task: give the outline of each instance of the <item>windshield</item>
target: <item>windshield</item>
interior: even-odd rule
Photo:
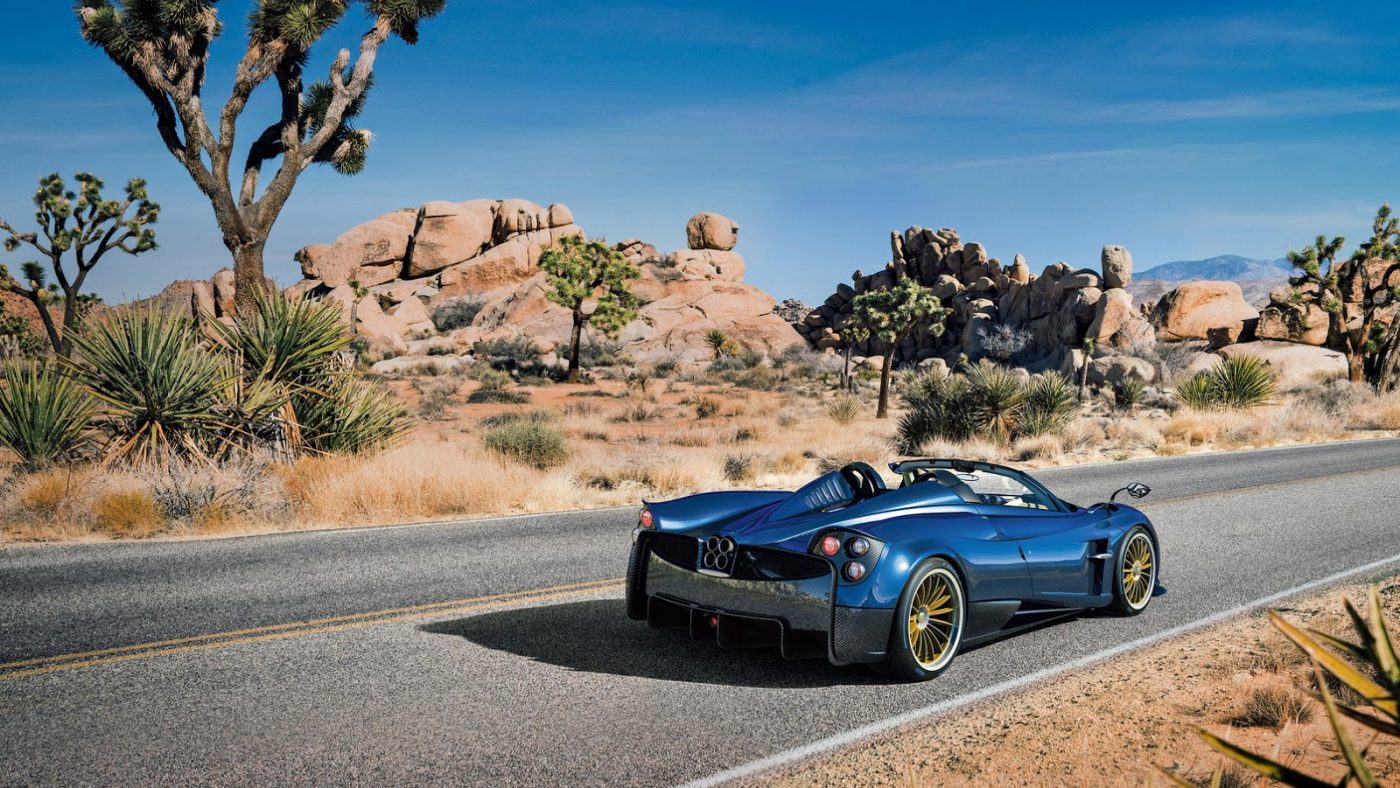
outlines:
[[[850,504],[855,499],[855,493],[846,479],[839,471],[834,471],[816,479],[797,491],[773,512],[772,519],[785,519],[812,512],[834,510]]]

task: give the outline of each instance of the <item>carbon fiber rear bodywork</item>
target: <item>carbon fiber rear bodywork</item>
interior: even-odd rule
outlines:
[[[789,659],[825,657],[835,664],[877,661],[884,657],[894,609],[852,608],[835,604],[836,576],[831,564],[817,557],[738,545],[736,563],[729,575],[700,571],[698,562],[704,545],[695,537],[640,531],[631,552],[627,582],[627,614],[654,627],[686,630],[697,640],[712,640],[722,647],[776,647]]]

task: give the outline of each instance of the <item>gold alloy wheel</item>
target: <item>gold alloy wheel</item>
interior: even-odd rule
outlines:
[[[1153,550],[1150,540],[1146,534],[1139,532],[1131,537],[1125,549],[1123,568],[1122,586],[1125,599],[1132,608],[1139,609],[1145,606],[1155,586],[1155,566]]]
[[[936,670],[950,659],[952,650],[956,645],[962,621],[961,596],[954,585],[955,580],[945,569],[935,569],[921,580],[911,600],[908,612],[908,638],[911,651],[917,662],[926,670]]]

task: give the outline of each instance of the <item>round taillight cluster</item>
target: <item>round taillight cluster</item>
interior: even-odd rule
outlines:
[[[859,580],[864,577],[866,570],[863,564],[855,561],[851,561],[846,563],[843,569],[843,573],[847,580],[854,582]]]
[[[654,517],[651,511],[644,507],[640,512],[639,517],[639,526],[644,529],[650,529],[654,528]]]
[[[862,537],[853,537],[847,541],[846,546],[847,551],[852,557],[859,558],[865,556],[869,551],[871,546],[869,541]]]
[[[828,535],[823,537],[819,544],[819,549],[822,554],[829,557],[835,556],[841,550],[841,541],[836,535]]]

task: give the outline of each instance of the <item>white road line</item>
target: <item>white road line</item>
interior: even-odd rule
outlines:
[[[1400,562],[1400,553],[1357,567],[1339,572],[1140,639],[1087,655],[1063,664],[983,688],[760,759],[684,784],[683,788],[707,788],[758,775],[916,723],[1065,673],[1089,666],[1121,654],[1148,646],[1272,604],[1281,600]]]

